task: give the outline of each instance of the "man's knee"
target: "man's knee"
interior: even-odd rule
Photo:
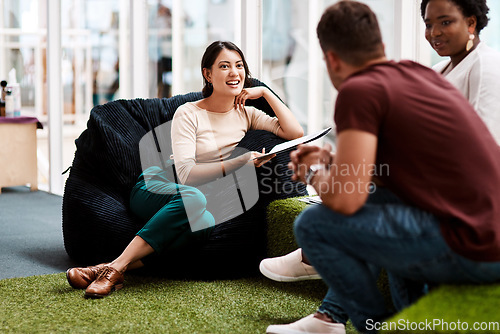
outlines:
[[[296,219],[294,223],[294,233],[300,245],[301,240],[308,239],[311,235],[312,231],[315,230],[314,226],[318,219],[318,212],[321,207],[319,205],[315,205],[307,208],[303,211],[301,213]]]

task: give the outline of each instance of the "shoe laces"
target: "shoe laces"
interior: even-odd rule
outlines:
[[[90,267],[89,268],[96,276],[97,277],[98,277],[100,273],[101,273],[103,269],[107,267],[108,266],[98,266],[100,265],[96,266]]]
[[[104,278],[108,280],[110,280],[110,277],[113,272],[113,268],[112,268],[108,266],[104,266],[100,271],[98,275],[96,280],[102,279]]]

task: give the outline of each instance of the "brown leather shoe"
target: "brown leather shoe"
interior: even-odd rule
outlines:
[[[66,271],[66,275],[68,283],[75,289],[84,289],[88,287],[98,276],[100,272],[106,264],[105,263],[94,266],[75,268],[71,268]]]
[[[122,288],[123,287],[124,275],[115,269],[108,266],[104,266],[97,279],[88,286],[85,293],[85,298],[100,298],[108,296],[109,294]]]

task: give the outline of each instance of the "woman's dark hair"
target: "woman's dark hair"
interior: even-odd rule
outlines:
[[[245,75],[244,88],[251,87],[251,77],[249,69],[243,53],[234,43],[227,41],[216,41],[208,46],[202,58],[201,63],[201,68],[204,82],[204,86],[202,92],[204,98],[209,97],[213,92],[213,85],[209,83],[203,74],[203,69],[205,68],[209,69],[212,67],[221,51],[224,49],[235,51],[239,54],[242,60],[245,71]]]
[[[477,20],[476,28],[478,35],[483,28],[487,26],[489,19],[487,16],[489,9],[486,3],[486,0],[448,0],[455,4],[456,6],[460,8],[464,17],[468,17],[475,16]],[[425,20],[426,8],[430,0],[422,0],[421,5],[421,16]]]
[[[327,8],[323,14],[317,27],[317,33],[322,51],[335,51],[341,59],[348,63],[358,66],[362,65],[368,61],[384,56],[384,48],[381,34],[377,18],[371,9],[366,5],[356,1],[340,1]]]

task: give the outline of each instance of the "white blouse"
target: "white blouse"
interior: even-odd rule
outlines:
[[[456,67],[452,68],[449,60],[442,61],[434,66],[433,69],[438,72],[443,74],[455,87],[461,91],[483,120],[489,129],[496,141],[500,144],[500,52],[489,47],[482,41],[478,46],[463,59]]]

